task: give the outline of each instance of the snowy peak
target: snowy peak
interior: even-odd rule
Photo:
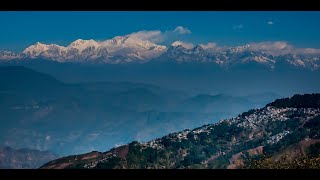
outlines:
[[[117,36],[109,40],[105,41],[107,45],[109,45],[120,46],[124,44],[125,42],[129,37],[130,36]]]
[[[117,36],[111,39],[101,41],[78,39],[72,42],[67,46],[62,46],[55,44],[46,44],[38,42],[28,47],[21,53],[15,53],[8,51],[0,51],[0,60],[21,60],[40,59],[61,62],[79,62],[102,63],[116,64],[121,63],[144,63],[158,59],[168,60],[180,63],[191,63],[195,62],[210,63],[226,68],[248,63],[260,64],[268,68],[273,69],[278,66],[300,68],[315,70],[320,68],[320,64],[319,55],[315,54],[304,55],[290,51],[286,51],[279,54],[271,54],[263,49],[269,48],[272,44],[247,44],[242,46],[230,47],[219,47],[214,43],[192,45],[194,44],[181,41],[176,41],[167,47],[166,46],[157,44],[138,33],[135,33],[123,36]],[[299,48],[297,52],[303,52]]]
[[[110,48],[114,47],[138,49],[150,50],[164,50],[167,48],[164,46],[158,45],[147,40],[143,40],[132,35],[127,35],[125,36],[117,36],[110,40],[105,41],[103,44],[105,46]]]
[[[181,44],[176,44],[172,46],[168,49],[169,54],[170,53],[173,54],[178,54],[180,53],[192,55],[200,55],[201,57],[201,53],[206,53],[206,52],[201,45],[197,45],[193,47],[192,48],[187,46],[187,48],[185,45]]]
[[[169,49],[168,47],[168,52],[172,52],[177,51],[175,52],[182,51],[187,51],[187,48],[186,48],[181,45],[177,45],[173,46],[173,44]]]
[[[41,42],[37,42],[37,43],[26,48],[23,52],[23,54],[27,55],[29,57],[34,57],[38,56],[42,53],[48,50],[48,45],[40,43]]]
[[[22,53],[26,57],[33,59],[38,58],[42,58],[62,62],[69,61],[67,62],[80,61],[103,61],[109,63],[115,62],[115,63],[124,61],[127,62],[131,62],[135,60],[141,60],[144,62],[148,61],[160,55],[166,51],[166,46],[161,46],[146,40],[142,40],[133,36],[128,35],[126,36],[117,36],[112,39],[100,42],[97,42],[91,39],[87,40],[79,39],[71,43],[66,47],[53,44],[48,45],[39,42],[26,48]],[[1,55],[1,60],[8,57],[4,55]]]
[[[203,47],[200,45],[196,45],[192,50],[192,52],[196,54],[200,53],[204,51]]]
[[[194,47],[193,44],[189,43],[187,43],[180,41],[176,41],[170,45],[174,47],[181,46],[186,49],[192,49]]]
[[[197,45],[187,44],[177,41],[176,42],[172,44],[170,48],[169,47],[163,58],[172,59],[178,62],[179,63],[183,63],[202,62],[213,62],[214,57],[215,58],[214,54],[213,56],[209,56],[209,52],[205,50],[204,49],[201,45]]]
[[[5,60],[10,60],[19,58],[19,55],[17,53],[10,51],[0,51],[0,59]]]
[[[75,48],[79,50],[81,52],[85,49],[89,47],[97,47],[100,45],[97,42],[91,39],[92,40],[85,40],[79,39],[75,41],[70,44],[67,48]]]
[[[239,46],[233,47],[227,50],[227,53],[241,53],[249,49],[250,45],[248,44],[247,44],[243,46]]]
[[[256,64],[260,64],[264,67],[271,69],[273,69],[277,66],[279,66],[279,62],[285,62],[287,67],[307,68],[313,70],[320,68],[320,64],[319,57],[314,57],[310,58],[306,56],[291,54],[276,56],[256,50],[248,44],[243,46],[238,46],[226,49],[227,50],[219,49],[215,49],[215,44],[210,44],[210,48],[206,48],[207,45],[200,44],[193,46],[194,45],[184,43],[180,41],[173,42],[171,45],[161,58],[175,61],[179,63],[191,63],[195,62],[208,63],[216,64],[224,68],[233,67],[243,64],[253,63]]]
[[[148,61],[152,59],[157,57],[167,50],[166,46],[164,46],[158,45],[147,40],[143,40],[133,35],[128,35],[124,36],[117,36],[112,39],[101,42],[101,46],[109,51],[113,57],[115,56],[119,56],[123,57],[128,61],[137,60]]]

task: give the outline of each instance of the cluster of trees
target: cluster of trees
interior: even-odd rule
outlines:
[[[260,158],[260,159],[249,162],[243,167],[246,169],[320,169],[320,156],[316,157],[304,156],[297,158],[293,160],[289,160],[287,156],[283,156],[280,160],[276,161],[273,160],[269,157],[263,156],[265,157]]]
[[[240,117],[245,118],[245,117],[250,115],[257,111],[256,109],[250,109],[249,111],[245,112],[243,112],[240,116]]]
[[[121,158],[117,157],[111,157],[107,162],[107,163],[102,162],[98,163],[96,168],[101,169],[112,169],[119,165],[119,163],[121,160]]]
[[[279,160],[273,160],[272,156],[271,155],[272,153],[265,152],[263,155],[251,158],[246,160],[245,166],[242,168],[249,169],[320,169],[320,143],[316,143],[311,145],[305,150],[305,155],[300,156],[296,157],[292,157],[290,154],[286,154],[282,156]]]
[[[312,94],[296,95],[292,96],[294,97],[288,98],[278,99],[271,103],[267,104],[267,106],[272,106],[280,108],[292,107],[293,108],[320,108],[320,94],[318,93],[316,94]]]
[[[311,138],[316,138],[314,139],[320,138],[320,116],[316,116],[316,117],[310,120],[306,123],[304,125],[305,128],[310,129],[309,136]]]
[[[298,128],[298,129],[290,134],[287,135],[277,143],[275,144],[269,144],[264,147],[264,151],[268,154],[272,154],[279,151],[280,150],[290,145],[298,142],[309,136],[308,135],[308,134],[310,132],[303,128]]]
[[[312,144],[307,151],[308,155],[311,157],[315,158],[319,156],[320,154],[320,143],[315,143],[317,144]]]

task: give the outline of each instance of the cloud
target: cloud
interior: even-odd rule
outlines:
[[[295,50],[296,54],[309,55],[315,55],[319,56],[320,54],[320,49],[310,48],[298,48],[296,49]]]
[[[187,28],[185,28],[181,26],[177,26],[174,30],[173,32],[180,34],[191,34],[192,32]]]
[[[144,31],[140,31],[133,33],[129,34],[130,38],[137,39],[144,41],[157,42],[162,42],[163,40],[163,34],[162,32],[158,30],[150,31],[142,30]]]
[[[194,47],[195,46],[191,43],[179,41],[176,41],[170,45],[175,46],[176,46],[180,45],[185,48],[188,49],[190,49]]]
[[[206,44],[199,44],[203,49],[209,52],[214,53],[224,51],[228,49],[229,48],[231,47],[225,46],[218,46],[218,44],[214,42],[210,42]]]
[[[252,43],[248,44],[250,45],[249,49],[255,51],[259,51],[276,56],[280,55],[291,54],[310,55],[320,55],[320,49],[310,48],[297,48],[285,41],[273,41],[275,42],[269,41],[265,41],[267,42]]]
[[[242,30],[244,28],[243,24],[237,24],[239,25],[234,25],[233,28],[235,30]]]
[[[129,34],[130,38],[137,39],[144,41],[149,41],[155,43],[160,43],[166,41],[172,41],[170,42],[177,40],[183,36],[192,33],[189,29],[181,26],[177,26],[175,29],[166,31],[154,30],[149,31],[145,30],[140,31]]]
[[[201,47],[206,50],[207,49],[213,49],[217,48],[217,44],[212,42],[210,42],[206,44],[200,44]]]
[[[266,42],[252,43],[248,44],[250,45],[249,49],[255,51],[260,51],[269,54],[277,56],[278,55],[283,55],[285,54],[292,53],[294,50],[293,46],[288,44],[288,42],[282,41],[270,42],[272,41],[268,41]]]
[[[268,21],[267,24],[269,25],[273,25],[275,23],[272,21]]]

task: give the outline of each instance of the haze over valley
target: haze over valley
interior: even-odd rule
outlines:
[[[1,12],[0,19],[7,27],[0,29],[0,87],[0,168],[110,168],[244,168],[246,159],[268,152],[273,158],[287,148],[302,146],[304,150],[301,154],[314,154],[319,139],[317,126],[319,110],[318,94],[320,90],[320,27],[318,23],[319,13],[313,12],[180,12]],[[300,129],[308,130],[300,133]],[[308,149],[310,145],[312,153]]]

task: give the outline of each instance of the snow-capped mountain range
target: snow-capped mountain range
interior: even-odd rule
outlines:
[[[239,64],[252,63],[256,63],[264,65],[272,69],[276,67],[279,63],[295,67],[311,69],[312,70],[319,69],[320,63],[319,55],[315,54],[306,56],[298,53],[289,53],[278,55],[273,54],[267,51],[260,50],[254,47],[249,44],[241,46],[222,48],[209,48],[205,45],[201,44],[197,45],[187,44],[180,41],[177,41],[168,46],[160,45],[154,43],[148,40],[144,40],[135,36],[129,35],[124,36],[117,36],[111,39],[103,41],[87,40],[78,39],[67,46],[62,46],[55,44],[44,44],[39,42],[28,47],[19,53],[8,51],[0,51],[0,61],[24,60],[41,59],[60,62],[95,63],[105,63],[112,64],[136,62],[137,63],[144,63],[156,60],[175,61],[179,63],[186,63],[195,62],[216,64],[220,66],[227,67]]]
[[[23,52],[19,54],[13,55],[8,52],[4,53],[4,56],[0,55],[0,58],[8,60],[15,59],[35,59],[39,58],[49,60],[61,62],[101,62],[110,63],[129,62],[134,61],[143,62],[156,57],[163,53],[167,47],[159,45],[153,43],[149,41],[143,41],[137,38],[132,37],[128,35],[126,36],[118,36],[112,39],[100,42],[92,40],[85,40],[79,39],[73,42],[69,45],[65,47],[54,44],[43,44],[39,42],[26,48]]]

